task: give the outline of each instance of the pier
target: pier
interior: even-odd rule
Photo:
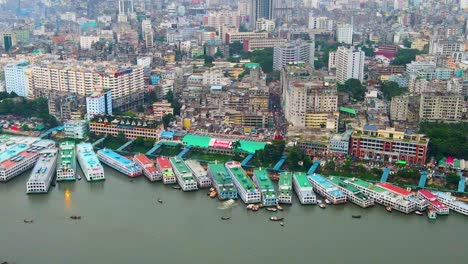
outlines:
[[[458,186],[458,192],[463,192],[465,191],[466,183],[466,178],[463,176],[462,176],[461,172],[457,173],[460,175],[460,180]]]
[[[243,167],[247,167],[248,166],[247,164],[253,159],[254,155],[255,154],[248,154],[243,160],[241,163],[242,168]]]
[[[98,140],[93,143],[92,144],[93,148],[94,147],[101,143],[105,140],[107,136],[104,136],[104,137]]]
[[[317,170],[320,165],[320,160],[316,160],[310,168],[307,173],[309,175],[310,175],[314,174],[316,170]]]
[[[121,146],[117,149],[115,150],[118,151],[122,151],[127,147],[134,142],[134,139],[130,140]]]
[[[163,146],[163,143],[161,142],[159,142],[153,146],[150,150],[145,153],[145,155],[149,156],[151,155]]]
[[[64,128],[64,126],[58,126],[53,128],[52,128],[39,135],[40,138],[43,138],[48,136],[54,132],[55,131],[62,131]]]
[[[423,172],[420,177],[420,178],[419,182],[418,187],[422,189],[423,188],[425,187],[427,179],[428,172]]]
[[[184,155],[185,156],[192,148],[192,146],[186,146],[177,156],[177,158],[182,159]]]
[[[285,162],[288,156],[285,154],[283,155],[282,155],[280,160],[277,162],[273,168],[274,171],[281,171],[281,168]]]
[[[380,182],[382,183],[387,182],[391,169],[387,167],[388,168],[385,168],[381,177]]]

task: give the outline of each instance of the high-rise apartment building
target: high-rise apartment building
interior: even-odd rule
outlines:
[[[313,64],[314,60],[314,56],[315,46],[314,41],[308,41],[296,40],[280,45],[274,47],[274,53],[273,66],[274,70],[281,70],[286,64],[291,63],[305,62]]]
[[[5,79],[5,86],[6,92],[10,93],[13,92],[20,96],[26,97],[27,93],[27,85],[25,71],[30,65],[28,61],[21,61],[21,62],[9,64],[5,65],[4,69]]]
[[[258,19],[263,18],[270,20],[274,19],[273,14],[273,0],[250,0],[250,19],[251,27],[253,27]]]
[[[343,83],[349,79],[356,79],[362,82],[364,77],[364,61],[365,53],[359,47],[357,50],[352,47],[349,48],[345,47],[339,47],[336,53],[336,74],[338,83]]]
[[[353,25],[349,24],[339,24],[338,23],[336,32],[337,38],[337,42],[339,42],[351,45],[353,44]]]
[[[308,28],[311,29],[317,30],[332,31],[333,29],[333,20],[330,19],[326,17],[319,17],[315,16],[312,14],[311,13],[309,17]]]
[[[419,118],[421,121],[424,120],[435,121],[439,120],[450,121],[456,121],[462,119],[462,113],[465,109],[465,107],[463,95],[453,94],[424,93],[422,93],[420,101]]]
[[[100,89],[102,90],[97,90],[87,97],[86,98],[86,104],[87,118],[88,120],[93,118],[94,116],[99,115],[112,115],[112,91],[110,90],[104,90]]]
[[[452,56],[452,53],[462,52],[466,49],[465,48],[464,42],[460,41],[445,40],[431,39],[429,46],[429,54],[433,55],[446,56]]]
[[[210,13],[207,15],[203,17],[203,25],[215,28],[217,32],[221,32],[223,26],[230,27],[239,28],[240,24],[240,20],[238,15],[236,13],[230,12],[213,12],[215,13]]]

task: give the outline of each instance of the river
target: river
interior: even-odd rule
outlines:
[[[463,263],[466,258],[466,248],[468,244],[468,218],[453,212],[447,217],[440,217],[433,223],[425,217],[385,211],[384,207],[378,205],[368,209],[362,209],[352,204],[329,206],[324,210],[314,206],[301,206],[295,196],[293,204],[277,214],[285,217],[283,227],[277,222],[268,221],[268,217],[275,214],[264,210],[256,212],[247,211],[240,202],[230,211],[219,210],[220,201],[207,197],[206,190],[188,193],[158,183],[151,183],[143,177],[130,181],[126,176],[106,167],[106,181],[89,183],[85,179],[75,182],[59,183],[47,194],[25,195],[25,186],[29,172],[0,185],[0,262],[45,264],[58,263],[74,264],[91,263],[201,263],[205,264],[218,263],[234,264],[243,263],[346,263],[350,264],[375,263],[381,264],[408,263]],[[73,213],[83,216],[81,220],[68,219]],[[23,223],[24,218],[34,218],[34,224]],[[230,221],[221,221],[220,216],[230,214]],[[351,214],[362,214],[362,219],[352,219]],[[158,197],[164,200],[162,204],[157,202]]]

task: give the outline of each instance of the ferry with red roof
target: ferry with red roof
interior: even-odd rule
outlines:
[[[151,160],[146,156],[142,154],[138,154],[134,156],[133,160],[137,166],[141,168],[143,170],[143,174],[151,181],[163,180],[162,179],[162,175],[157,173],[158,172],[152,160]]]
[[[449,207],[439,201],[437,196],[431,192],[427,190],[419,190],[418,192],[418,196],[419,198],[427,200],[430,204],[432,208],[437,214],[442,215],[448,215],[449,213]]]
[[[156,160],[156,166],[158,175],[161,177],[164,184],[175,184],[176,182],[176,177],[172,168],[170,161],[167,157],[158,157]]]
[[[34,166],[39,156],[39,151],[42,150],[42,147],[29,147],[25,144],[16,144],[0,153],[0,181],[7,181],[13,178]]]

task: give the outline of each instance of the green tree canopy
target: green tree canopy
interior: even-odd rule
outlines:
[[[273,48],[264,48],[266,49],[256,50],[252,52],[251,53],[251,60],[252,62],[259,63],[265,73],[269,73],[273,71]]]
[[[404,87],[400,87],[398,84],[398,83],[391,81],[386,81],[382,83],[381,82],[381,87],[380,89],[384,96],[387,100],[391,100],[392,97],[400,95],[406,92],[408,88]]]
[[[416,49],[398,49],[397,54],[395,58],[392,62],[393,65],[405,65],[415,60],[416,56],[417,55],[422,54],[422,52]]]
[[[457,186],[460,180],[460,176],[457,174],[453,172],[447,174],[445,179],[448,186]]]
[[[461,159],[468,159],[468,123],[463,122],[457,123],[422,122],[420,124],[420,132],[426,135],[430,138],[428,150],[428,157],[434,157],[438,160],[443,157],[452,156]]]
[[[162,117],[162,122],[165,130],[166,129],[167,129],[170,123],[174,118],[172,114],[168,113],[170,114],[167,114]]]
[[[367,90],[365,86],[363,86],[359,80],[355,79],[349,79],[343,84],[338,84],[338,88],[337,86],[338,91],[347,93],[355,99],[359,101],[363,101],[365,97],[365,94]]]

